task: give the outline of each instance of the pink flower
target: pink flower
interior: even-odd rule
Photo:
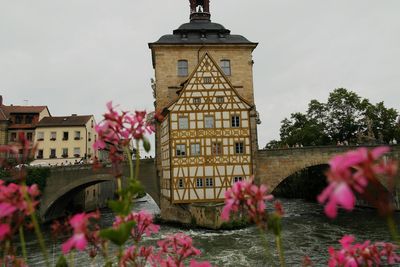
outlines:
[[[273,198],[273,196],[267,193],[268,189],[265,185],[257,186],[252,183],[252,180],[248,181],[243,181],[237,182],[229,189],[225,193],[225,205],[222,211],[221,216],[222,220],[229,220],[231,212],[238,212],[241,207],[246,209],[250,217],[254,222],[258,223],[264,220],[266,214],[265,209],[266,208],[265,201],[271,201]]]
[[[17,209],[15,206],[9,203],[3,202],[4,203],[0,203],[0,218],[8,217],[9,216],[14,213]]]
[[[124,251],[120,261],[120,266],[124,267],[129,266],[144,267],[148,261],[149,257],[153,256],[153,247],[141,247],[131,246]]]
[[[192,259],[190,262],[189,267],[212,267],[212,265],[208,262],[197,262],[196,260]]]
[[[153,224],[153,216],[146,211],[144,211],[144,210],[137,213],[133,212],[127,216],[123,219],[121,217],[117,216],[113,226],[117,227],[123,222],[133,221],[137,223],[135,225],[132,229],[131,234],[133,238],[136,242],[139,242],[142,238],[142,237],[145,233],[147,236],[151,236],[151,234],[159,232],[160,226]]]
[[[9,235],[11,231],[10,226],[7,224],[0,224],[0,241],[1,241],[5,239],[5,237]]]
[[[389,151],[389,147],[379,147],[369,151],[365,148],[360,148],[332,158],[329,163],[330,169],[327,174],[329,184],[318,197],[319,203],[326,203],[325,212],[328,217],[333,218],[337,217],[337,207],[341,207],[349,211],[353,210],[356,200],[354,192],[361,194],[361,196],[368,197],[368,192],[364,192],[370,182],[379,186],[379,182],[377,175],[386,175],[389,179],[393,179],[397,170],[395,162],[386,163],[382,161],[377,162],[383,154]],[[384,208],[391,209],[383,203],[380,203],[375,206],[384,209]],[[382,197],[383,201],[386,201],[386,197]]]
[[[89,239],[91,235],[88,227],[89,221],[91,218],[95,219],[99,219],[99,215],[98,211],[93,213],[82,213],[74,215],[69,221],[70,224],[73,230],[73,236],[66,241],[62,245],[62,250],[64,254],[69,253],[74,248],[81,251],[85,249],[88,243],[88,239]]]
[[[356,267],[361,266],[380,266],[386,260],[387,263],[391,265],[393,264],[400,263],[400,258],[395,252],[398,247],[390,243],[378,242],[373,244],[368,240],[363,243],[357,243],[353,244],[356,239],[352,236],[344,236],[340,241],[342,248],[336,251],[333,247],[329,247],[328,251],[330,256],[328,263],[329,267],[342,266],[352,266]]]
[[[193,246],[191,237],[187,236],[182,233],[177,233],[162,240],[158,241],[158,246],[161,248],[158,254],[153,256],[151,260],[153,265],[160,266],[175,266],[179,267],[184,266],[184,261],[190,257],[199,255],[202,253],[198,249]]]

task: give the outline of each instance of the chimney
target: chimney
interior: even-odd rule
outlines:
[[[4,105],[3,104],[3,98],[1,94],[0,96],[0,106]]]
[[[71,116],[77,116],[77,114],[71,114]]]

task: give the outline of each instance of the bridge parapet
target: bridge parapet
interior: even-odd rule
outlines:
[[[266,149],[258,151],[256,175],[255,178],[257,183],[262,184],[267,184],[272,192],[284,179],[301,170],[309,167],[327,164],[331,157],[339,154],[362,147],[366,147],[371,149],[378,146],[315,146],[311,147],[292,148],[276,149]],[[400,145],[390,145],[391,151],[388,155],[390,157],[399,160],[400,158]]]

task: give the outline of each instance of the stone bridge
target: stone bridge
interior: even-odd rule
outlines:
[[[329,159],[338,154],[359,148],[359,146],[323,146],[321,147],[309,147],[280,149],[273,149],[259,150],[257,158],[256,182],[260,184],[267,184],[271,192],[284,180],[291,175],[297,172],[310,167],[321,165],[328,164]],[[387,155],[400,161],[400,145],[391,145],[391,152]],[[366,146],[369,148],[373,148],[375,146]]]
[[[58,167],[51,168],[51,174],[47,180],[47,184],[42,195],[40,209],[40,215],[43,220],[53,219],[53,214],[57,214],[57,211],[65,209],[70,199],[79,192],[88,186],[107,181],[115,181],[111,167],[105,167],[95,170],[94,170],[92,165],[74,165],[70,166]],[[156,171],[154,163],[154,159],[145,159],[140,161],[140,170],[139,179],[145,190],[154,200],[159,206],[160,191],[159,182],[156,178]],[[127,165],[123,169],[123,173],[126,178],[129,174],[129,169]]]

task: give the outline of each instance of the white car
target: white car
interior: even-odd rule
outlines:
[[[45,162],[31,162],[29,166],[36,167],[46,167],[50,166],[49,163]]]

